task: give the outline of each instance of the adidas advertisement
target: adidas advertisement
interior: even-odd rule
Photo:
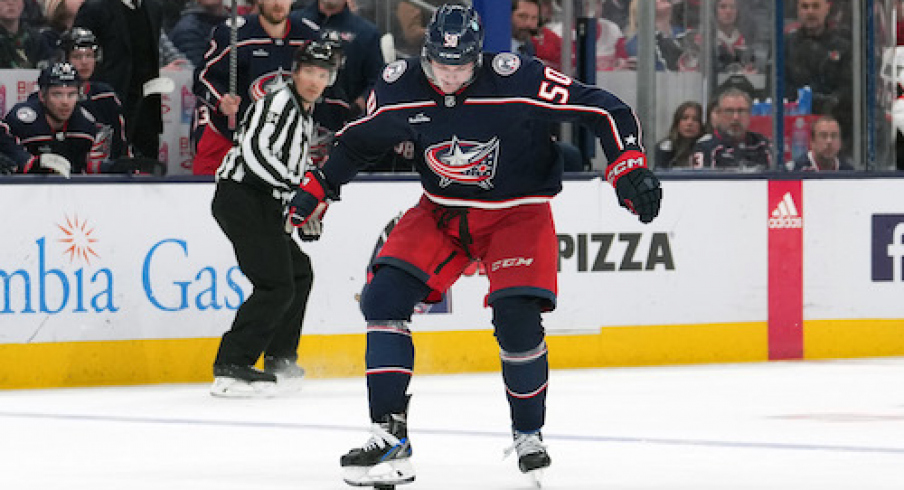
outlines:
[[[789,228],[802,228],[803,224],[803,220],[791,192],[790,191],[783,194],[780,201],[773,208],[769,218],[768,225],[770,229]]]
[[[782,181],[769,181],[768,198],[768,207],[770,211],[768,219],[768,252],[769,274],[768,313],[769,359],[800,359],[803,355],[803,258],[804,254],[803,241],[804,228],[803,211],[803,187],[801,181]]]

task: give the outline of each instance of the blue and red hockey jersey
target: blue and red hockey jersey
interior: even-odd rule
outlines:
[[[643,151],[640,125],[632,109],[613,94],[597,87],[585,85],[535,60],[509,53],[485,54],[473,82],[455,95],[444,95],[428,81],[416,57],[387,65],[369,98],[367,115],[351,123],[338,133],[338,140],[322,170],[328,181],[335,187],[348,182],[360,168],[376,162],[397,145],[413,145],[412,157],[427,197],[438,204],[495,209],[549,200],[561,190],[562,164],[550,135],[550,122],[577,122],[589,128],[599,139],[610,163],[627,150]]]
[[[61,130],[57,131],[51,129],[43,106],[37,98],[30,98],[12,107],[5,119],[10,132],[31,155],[38,156],[45,153],[53,153],[64,157],[71,163],[71,174],[95,172],[98,169],[89,169],[88,162],[90,152],[94,143],[96,128],[93,116],[82,107],[77,105],[72,115]],[[23,172],[44,172],[34,166],[33,160],[20,167]]]
[[[276,39],[269,36],[260,24],[258,14],[238,17],[237,46],[237,93],[242,99],[237,116],[239,121],[251,104],[268,93],[274,84],[281,84],[291,73],[293,54],[305,40],[319,39],[319,27],[309,20],[295,21],[289,20],[287,34],[282,38]],[[194,91],[198,98],[198,110],[197,119],[199,125],[209,124],[228,139],[233,140],[233,131],[228,128],[228,118],[217,110],[221,98],[229,92],[230,42],[230,25],[228,20],[214,28],[209,49],[204,56],[204,64],[198,68]]]

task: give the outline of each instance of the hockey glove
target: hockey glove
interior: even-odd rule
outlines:
[[[26,166],[26,173],[30,171],[36,165],[40,168],[59,174],[67,178],[70,178],[71,164],[68,159],[60,155],[51,153],[44,153],[34,157]]]
[[[0,175],[5,175],[14,174],[17,170],[17,166],[16,162],[4,154],[0,153]]]
[[[662,196],[662,191],[658,178],[647,168],[646,157],[642,152],[630,150],[623,154],[614,162],[608,166],[605,172],[605,177],[615,189],[619,204],[638,216],[641,222],[649,223],[658,215]]]
[[[320,170],[314,170],[306,173],[299,188],[292,197],[287,206],[287,230],[291,226],[302,228],[311,220],[317,220],[317,225],[313,224],[307,228],[312,233],[316,232],[318,237],[322,228],[319,221],[325,213],[330,201],[338,199],[338,194],[334,192]],[[305,234],[304,228],[301,235]]]

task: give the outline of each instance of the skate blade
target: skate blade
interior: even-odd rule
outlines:
[[[544,469],[540,468],[526,472],[525,474],[529,480],[534,486],[536,488],[542,488],[542,482],[544,474]]]
[[[269,398],[277,395],[277,387],[276,383],[268,382],[248,382],[232,378],[216,377],[210,390],[210,394],[215,397],[228,398]]]
[[[343,479],[348,485],[362,487],[368,486],[379,487],[389,487],[397,485],[410,483],[415,480],[415,474],[413,464],[407,459],[379,463],[373,467],[353,466],[342,467]]]
[[[277,381],[276,386],[279,392],[289,394],[298,392],[302,390],[304,377],[285,376],[277,375]]]

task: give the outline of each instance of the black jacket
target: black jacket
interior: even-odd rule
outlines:
[[[74,26],[88,28],[95,34],[102,49],[103,57],[96,70],[92,79],[110,84],[122,102],[127,114],[140,101],[129,96],[132,73],[134,69],[133,40],[134,33],[130,32],[124,11],[125,7],[120,0],[86,0],[76,15]],[[152,51],[157,57],[162,21],[162,10],[157,0],[142,0],[143,6],[147,13],[150,24]],[[158,132],[162,131],[162,123],[159,96],[151,96],[143,104],[141,114],[142,125],[153,125],[157,127]],[[159,58],[154,60],[153,67],[147,66],[151,79],[159,76]]]

